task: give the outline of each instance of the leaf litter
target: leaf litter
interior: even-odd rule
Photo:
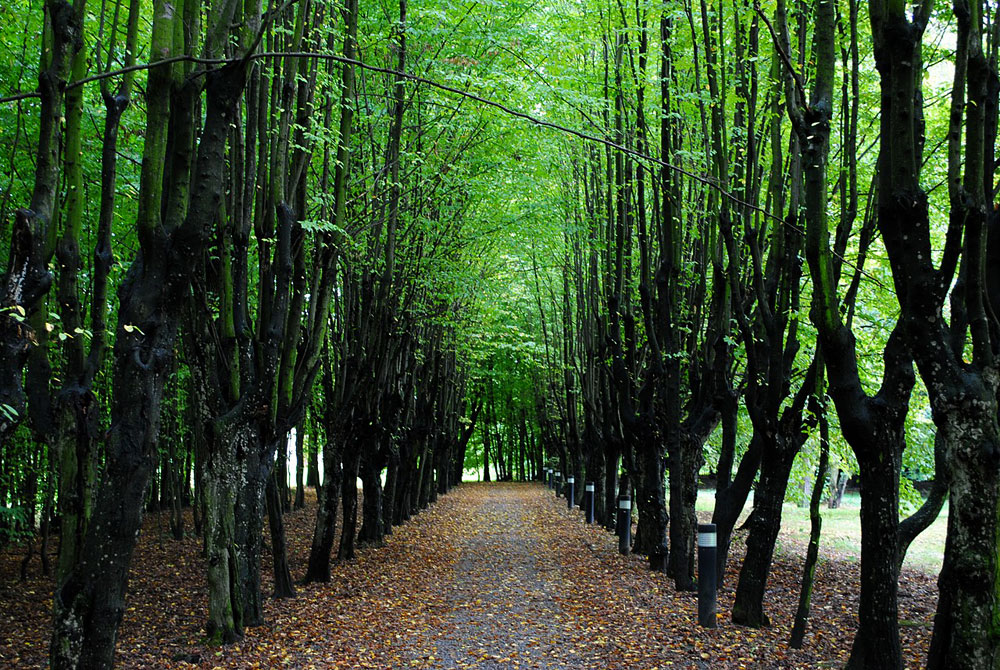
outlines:
[[[855,629],[859,578],[858,563],[827,555],[817,567],[811,618],[803,650],[791,650],[787,644],[798,595],[801,557],[790,552],[776,556],[764,605],[773,627],[757,631],[732,625],[729,618],[745,534],[736,536],[725,582],[719,593],[719,628],[710,630],[697,627],[697,594],[675,592],[668,576],[649,571],[642,556],[619,556],[615,537],[598,526],[584,524],[582,516],[538,484],[463,484],[390,534],[384,547],[361,550],[354,561],[335,563],[330,583],[298,586],[298,598],[265,601],[265,626],[250,629],[242,640],[225,648],[206,645],[202,629],[207,616],[207,599],[200,539],[171,540],[157,515],[149,515],[135,555],[116,657],[120,668],[446,668],[491,670],[497,668],[556,670],[586,668],[701,669],[840,668],[845,664]],[[24,583],[17,578],[24,547],[0,552],[0,667],[23,668],[46,666],[53,582],[38,575],[37,556]],[[905,570],[900,582],[901,640],[906,668],[921,668],[929,644],[936,598],[934,577]],[[305,509],[286,514],[292,576],[304,575],[315,511],[315,497]],[[269,549],[262,567],[264,593],[270,593]]]

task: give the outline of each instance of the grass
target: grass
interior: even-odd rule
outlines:
[[[861,545],[860,514],[860,496],[856,493],[846,493],[840,509],[830,509],[825,505],[820,509],[823,522],[820,549],[820,557],[836,558],[856,561],[860,559]],[[947,526],[948,506],[946,502],[943,510],[933,524],[914,540],[909,549],[903,567],[930,574],[938,574],[942,564]],[[777,550],[786,554],[804,556],[810,532],[809,508],[786,503],[783,508],[781,533]],[[699,512],[711,513],[714,507],[714,491],[700,490],[696,507]],[[752,496],[744,509],[740,524],[752,507]]]

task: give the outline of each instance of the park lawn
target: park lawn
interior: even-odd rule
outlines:
[[[860,560],[861,544],[860,521],[859,515],[860,498],[857,492],[847,492],[844,497],[842,505],[839,509],[829,509],[825,504],[821,509],[823,523],[820,541],[820,557],[851,561]],[[941,570],[947,529],[948,507],[947,501],[942,512],[932,525],[913,541],[907,553],[904,567],[928,574],[936,574]],[[810,533],[809,509],[785,502],[782,515],[782,529],[776,551],[780,554],[804,556]],[[714,507],[714,490],[700,490],[696,507],[701,517],[711,514]],[[752,507],[752,494],[740,520],[741,525]]]

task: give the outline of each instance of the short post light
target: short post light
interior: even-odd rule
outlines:
[[[618,521],[619,553],[623,555],[629,555],[631,547],[631,498],[628,494],[619,496],[618,505]]]
[[[716,570],[717,562],[717,529],[715,524],[699,524],[698,529],[698,617],[699,625],[708,628],[716,628],[717,578]]]

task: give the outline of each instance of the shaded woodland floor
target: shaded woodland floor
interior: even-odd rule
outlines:
[[[621,557],[611,533],[583,523],[581,514],[537,484],[464,484],[391,534],[385,547],[362,550],[355,561],[336,564],[330,584],[300,586],[297,599],[266,602],[267,625],[249,631],[241,643],[221,648],[204,646],[201,632],[207,609],[199,538],[190,537],[179,543],[169,538],[165,519],[148,516],[136,554],[117,658],[122,668],[566,668],[842,668],[853,636],[858,586],[857,563],[825,559],[818,567],[812,619],[803,651],[790,650],[786,643],[798,598],[799,556],[778,556],[766,600],[774,627],[759,632],[733,626],[728,619],[740,556],[734,556],[720,600],[719,629],[707,631],[696,626],[697,595],[675,593],[667,577],[649,572],[641,556]],[[0,553],[0,667],[44,667],[46,660],[52,583],[40,577],[37,555],[25,584],[17,578],[23,549]],[[906,571],[900,583],[901,630],[907,668],[921,667],[930,637],[936,589],[932,576]],[[304,574],[315,511],[315,497],[304,509],[286,515],[292,576]],[[265,560],[265,594],[270,590],[270,565]],[[735,551],[741,554],[743,537],[737,536]]]

